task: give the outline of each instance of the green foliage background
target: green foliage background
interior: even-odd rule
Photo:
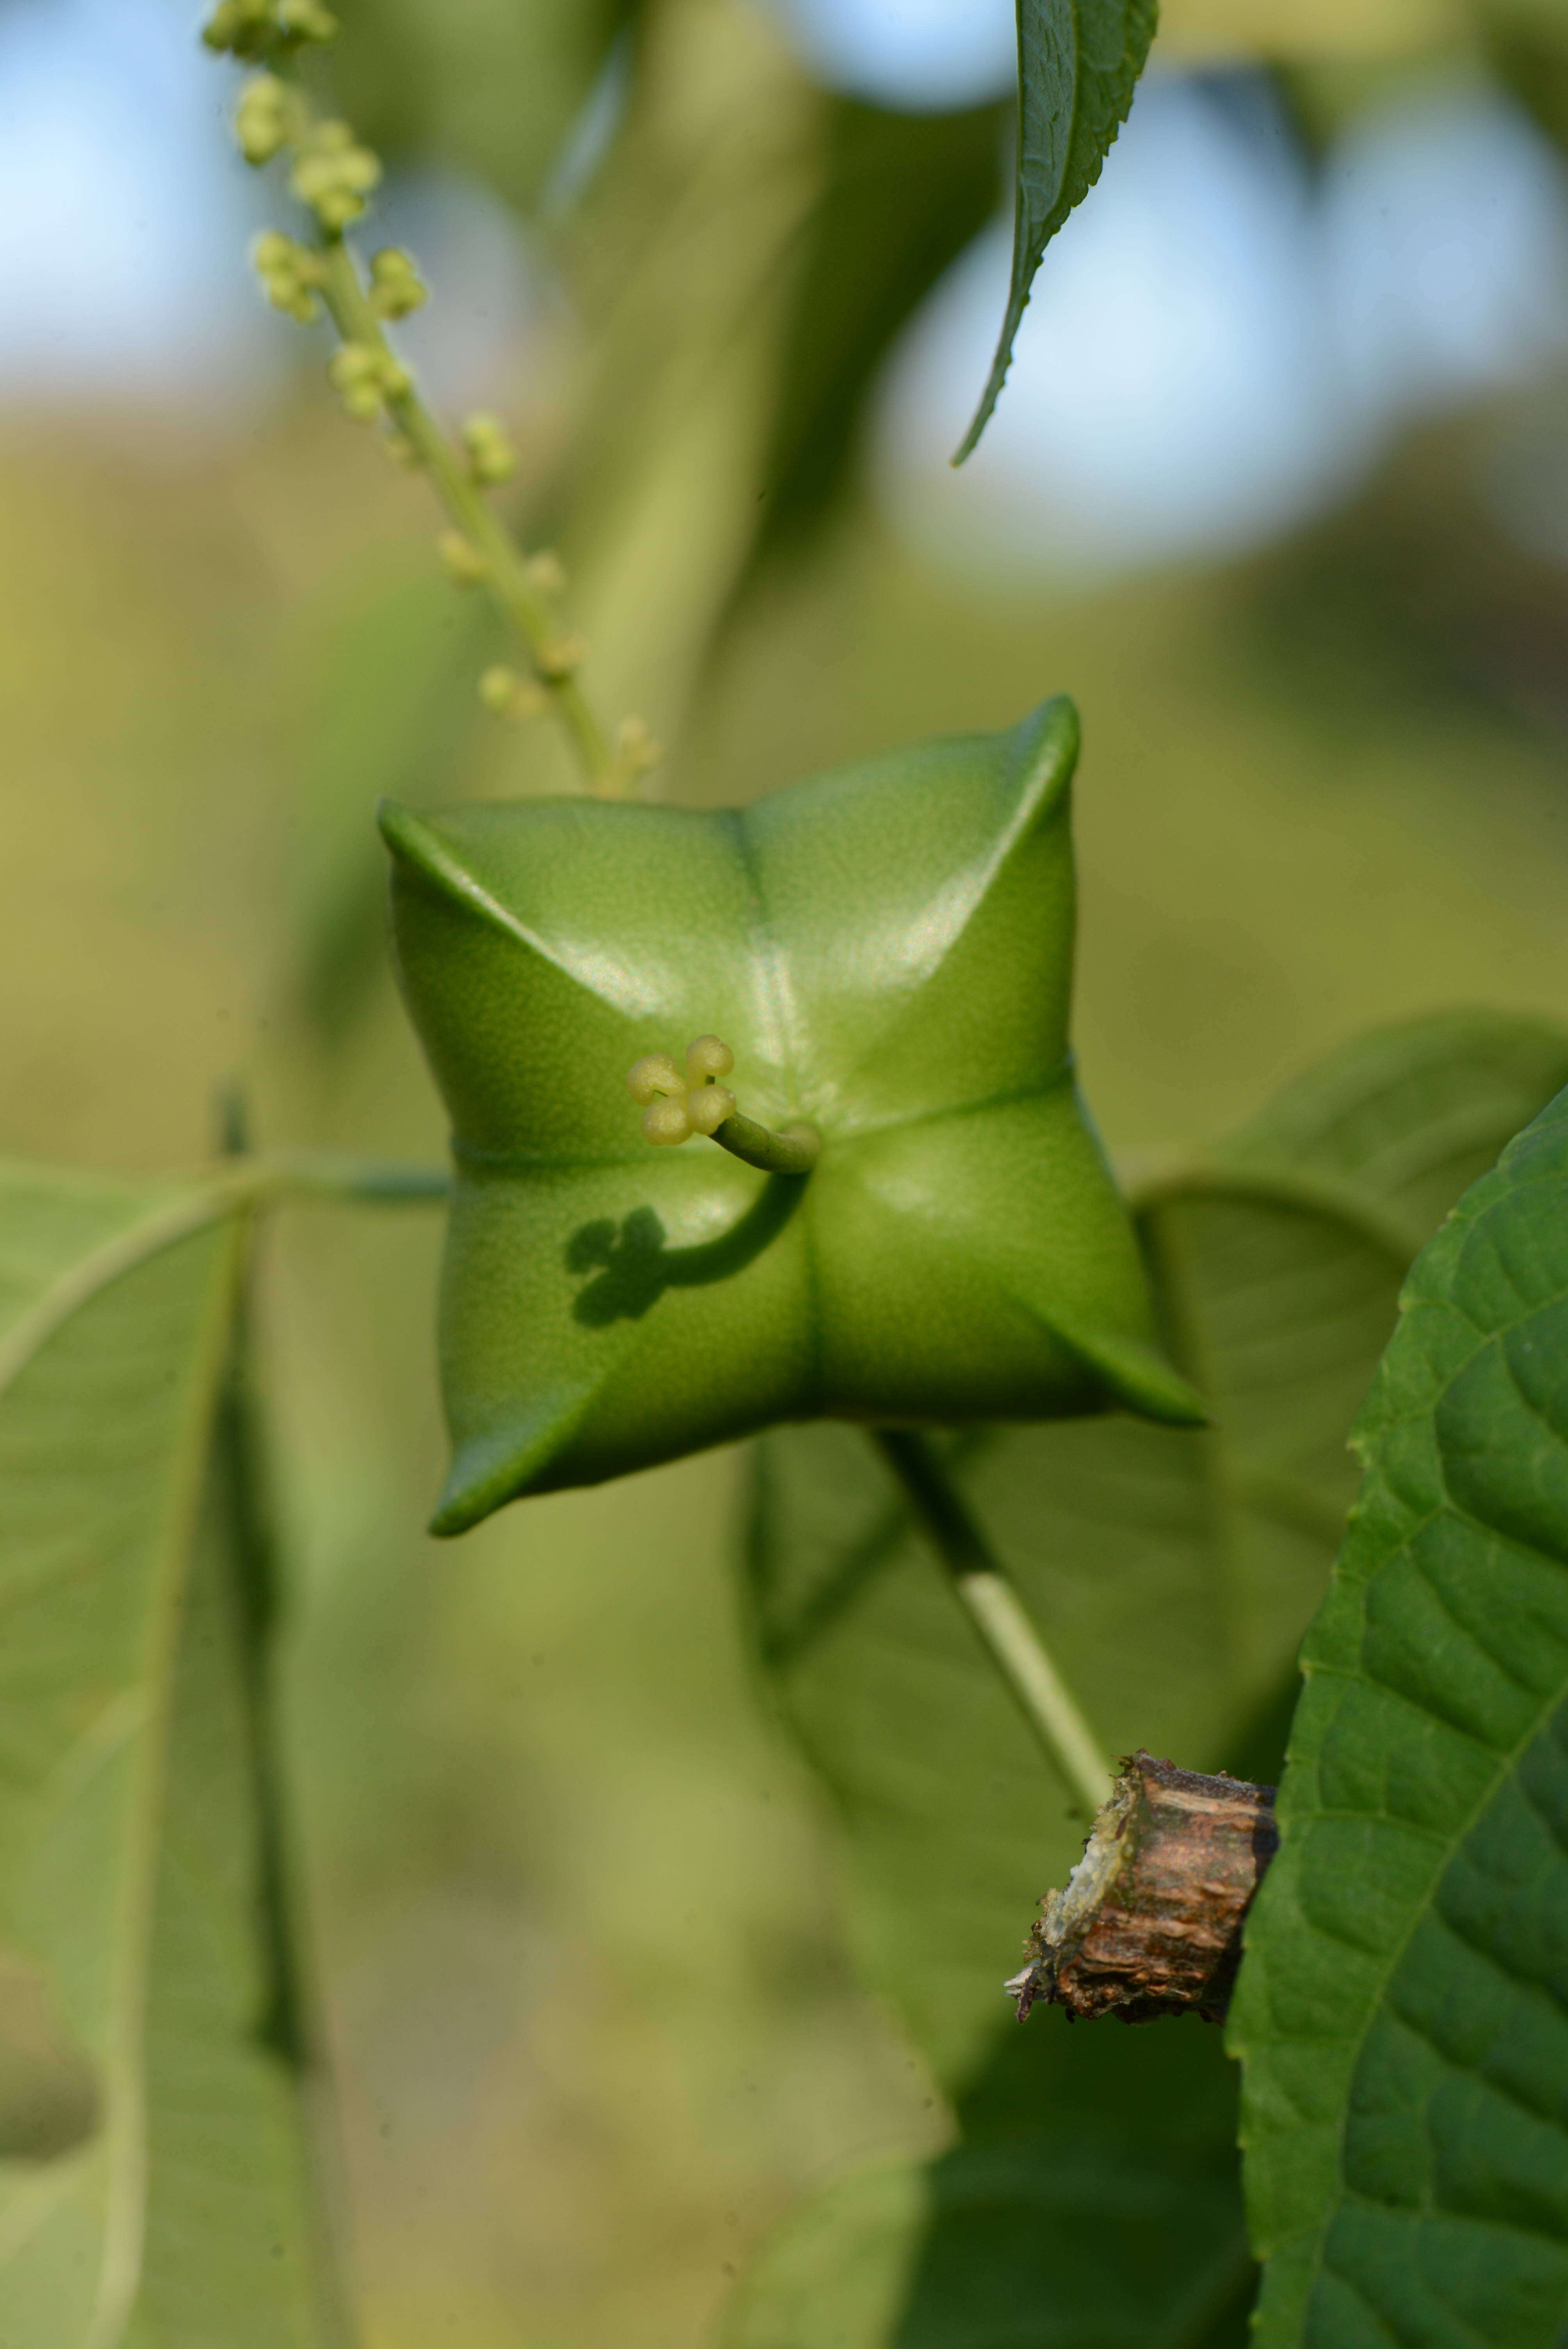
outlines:
[[[668,789],[715,804],[905,738],[1003,722],[1059,687],[1081,707],[1079,1043],[1087,1091],[1113,1144],[1132,1152],[1223,1134],[1320,1054],[1367,1026],[1460,1002],[1560,1016],[1568,999],[1563,736],[1547,687],[1568,637],[1568,595],[1491,535],[1467,485],[1493,417],[1465,419],[1404,448],[1355,508],[1248,564],[1025,598],[923,574],[853,496],[851,465],[803,425],[794,294],[824,250],[799,231],[862,130],[919,183],[930,150],[905,126],[846,124],[748,10],[717,0],[650,10],[645,103],[584,217],[562,232],[586,326],[528,425],[520,504],[562,543],[607,707],[641,707],[671,747]],[[953,2126],[938,2079],[851,1971],[825,1808],[756,1711],[728,1568],[745,1464],[719,1454],[617,1487],[531,1504],[439,1553],[418,1534],[441,1472],[429,1332],[435,1219],[293,1207],[272,1233],[260,1307],[285,1474],[280,1506],[300,1602],[289,1690],[346,2096],[346,2153],[373,2349],[684,2348],[717,2322],[735,2274],[783,2209],[861,2163],[940,2151]],[[306,379],[242,439],[138,413],[6,417],[0,428],[0,703],[7,750],[0,910],[0,1148],[135,1173],[206,1157],[215,1080],[242,1071],[263,1138],[434,1155],[440,1122],[380,957],[375,793],[428,799],[554,781],[551,747],[469,719],[484,623],[433,579],[422,485],[393,475]],[[576,45],[586,13],[380,5],[345,9],[365,86],[346,90],[375,136],[474,168],[528,202],[597,61]],[[1447,22],[1401,12],[1247,10],[1174,23],[1273,43],[1324,103],[1344,104],[1350,48],[1441,54]],[[514,149],[486,63],[502,17],[540,37],[539,126]],[[808,519],[758,554],[758,487],[793,469]],[[983,212],[983,142],[944,124],[958,203]],[[912,212],[908,287],[941,260],[947,227]],[[680,194],[679,234],[634,270],[642,224]],[[1489,657],[1500,616],[1524,612],[1536,657]],[[832,384],[862,381],[875,356],[845,335]]]

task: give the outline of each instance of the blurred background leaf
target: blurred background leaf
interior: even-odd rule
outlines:
[[[274,1992],[263,1925],[260,1837],[232,1507],[202,1486],[229,1346],[243,1221],[211,1188],[157,1191],[12,1166],[4,1172],[5,1310],[0,1325],[0,1556],[5,1557],[6,1769],[0,1795],[0,1918],[36,1988],[5,2071],[32,2058],[33,2130],[0,2166],[0,2329],[39,2344],[324,2344],[336,2340],[307,2195],[299,2081],[263,2032]],[[38,2077],[38,2011],[57,2049],[57,2085],[46,2092]],[[74,2095],[79,2125],[62,2125]]]
[[[755,572],[779,554],[801,553],[852,490],[863,450],[871,397],[893,339],[944,272],[991,218],[1001,193],[1007,124],[999,107],[912,116],[838,96],[830,106],[820,191],[805,226],[783,349],[751,564]]]
[[[339,16],[346,36],[333,53],[333,70],[345,109],[376,150],[396,159],[411,156],[457,166],[491,185],[510,202],[526,209],[537,201],[570,135],[607,71],[631,78],[630,48],[641,0],[533,0],[521,8],[503,0],[467,0],[461,6],[430,7],[422,0],[347,0]]]

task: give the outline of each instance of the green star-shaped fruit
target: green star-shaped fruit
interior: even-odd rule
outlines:
[[[893,1426],[1044,1418],[1120,1406],[1178,1423],[1202,1417],[1195,1397],[1156,1350],[1134,1237],[1077,1092],[1068,1038],[1074,912],[1068,792],[1078,733],[1071,704],[1056,698],[1010,732],[936,741],[838,771],[732,812],[573,800],[461,806],[428,818],[387,808],[397,955],[407,1000],[452,1119],[456,1179],[441,1301],[441,1370],[455,1458],[433,1528],[457,1534],[518,1495],[617,1476],[786,1421],[830,1416]],[[625,1081],[631,1063],[717,1036],[735,1055],[725,1080],[743,1116],[775,1130],[808,1123],[822,1144],[809,1174],[758,1172],[698,1131],[678,1147],[649,1148]]]

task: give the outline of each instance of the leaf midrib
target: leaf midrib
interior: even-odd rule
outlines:
[[[227,1266],[214,1266],[189,1382],[189,1399],[166,1478],[162,1538],[154,1563],[146,1673],[150,1702],[139,1751],[123,1876],[122,1947],[126,1954],[107,2068],[109,2187],[98,2302],[84,2349],[113,2349],[133,2302],[140,2269],[148,2167],[145,2048],[162,1806],[167,1785],[172,1691],[181,1617],[200,1506],[208,1438],[230,1335],[243,1234],[237,1217]],[[117,2171],[125,2183],[122,2199],[113,2192]]]
[[[153,1256],[233,1211],[257,1181],[249,1171],[242,1176],[214,1177],[199,1188],[160,1206],[114,1234],[64,1269],[18,1318],[0,1341],[0,1400],[48,1339],[97,1296]]]
[[[236,1215],[230,1265],[212,1268],[187,1375],[187,1398],[165,1473],[149,1578],[149,1629],[135,1684],[92,1723],[54,1774],[57,1792],[95,1752],[123,1737],[133,1742],[132,1778],[111,1930],[113,1950],[103,2066],[106,2119],[98,2143],[105,2168],[103,2230],[97,2282],[83,2349],[115,2349],[130,2312],[139,2273],[147,2178],[145,2058],[149,1967],[172,1682],[187,1568],[192,1549],[211,1413],[227,1345],[241,1237],[236,1205],[246,1188],[229,1176],[166,1205],[101,1243],[56,1278],[0,1343],[0,1397],[73,1316],[158,1255],[228,1215]],[[0,2255],[5,2264],[49,2218],[51,2203],[75,2190],[76,2172],[62,2168],[58,2190]]]

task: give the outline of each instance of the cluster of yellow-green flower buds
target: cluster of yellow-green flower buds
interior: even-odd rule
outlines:
[[[462,438],[472,478],[482,486],[497,484],[509,481],[516,471],[516,456],[509,437],[499,418],[487,412],[469,416],[462,427]]]
[[[369,264],[368,300],[378,316],[387,320],[397,320],[418,309],[427,299],[427,290],[409,254],[397,247],[386,247],[374,254]]]
[[[294,196],[313,210],[327,232],[337,233],[365,213],[369,192],[380,181],[382,167],[376,154],[357,141],[350,126],[343,120],[328,119],[312,125],[301,139],[290,182]]]
[[[307,44],[329,42],[338,31],[337,20],[316,0],[221,0],[202,30],[202,39],[213,51],[231,54],[243,61],[265,63]]]
[[[287,84],[270,72],[254,76],[242,88],[235,114],[235,133],[244,160],[257,168],[270,161],[287,143],[294,126]]]
[[[503,664],[488,667],[479,678],[479,698],[485,708],[496,715],[520,722],[541,715],[549,706],[548,695],[537,681],[526,678]]]
[[[717,1081],[732,1071],[735,1055],[717,1036],[707,1035],[696,1039],[687,1048],[684,1074],[669,1054],[655,1053],[644,1056],[629,1071],[626,1081],[634,1099],[644,1106],[641,1126],[645,1139],[655,1145],[676,1145],[697,1134],[710,1136],[737,1111],[735,1094]]]
[[[450,578],[458,585],[466,586],[479,585],[490,576],[490,567],[484,556],[465,533],[456,529],[450,529],[442,533],[436,542],[437,552]]]
[[[343,343],[328,364],[328,377],[349,415],[363,421],[376,419],[386,400],[409,392],[412,381],[407,372],[387,350],[353,340]]]
[[[548,682],[560,683],[574,675],[588,657],[590,648],[585,637],[577,634],[563,633],[548,639],[535,648],[534,658],[540,673]]]
[[[253,261],[270,303],[306,325],[318,316],[317,286],[320,275],[315,256],[307,249],[280,232],[271,231],[259,235],[253,248]]]

